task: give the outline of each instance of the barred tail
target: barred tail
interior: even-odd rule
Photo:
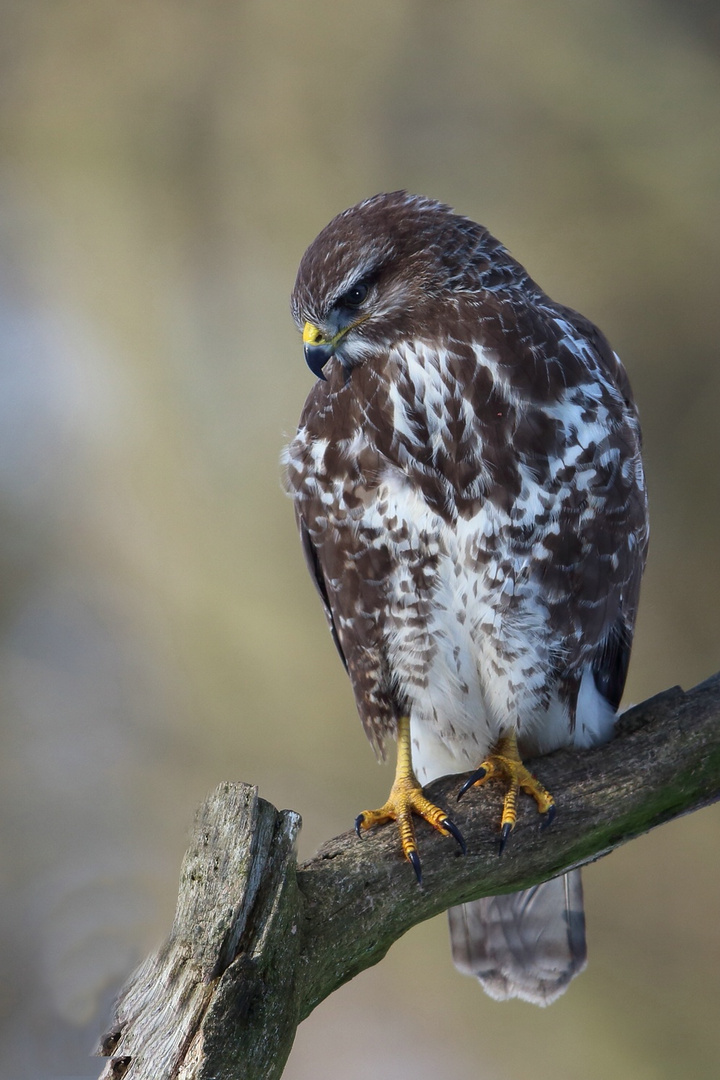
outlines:
[[[488,994],[498,1001],[515,997],[542,1006],[550,1004],[564,992],[570,982],[586,965],[585,923],[581,874],[578,869],[522,892],[484,898],[448,910],[453,959],[456,966],[463,973],[477,977]]]

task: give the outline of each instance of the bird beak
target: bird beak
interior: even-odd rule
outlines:
[[[310,322],[306,322],[303,331],[304,355],[309,368],[317,378],[326,381],[325,377],[322,372],[324,366],[334,354],[339,336],[331,340],[327,340],[319,329]]]

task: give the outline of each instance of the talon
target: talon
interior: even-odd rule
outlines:
[[[455,839],[459,846],[463,855],[467,855],[467,847],[463,835],[451,819],[445,818],[440,823],[445,830]]]
[[[417,851],[414,850],[407,853],[407,858],[411,863],[416,876],[418,885],[422,886],[422,877],[421,862]]]
[[[479,767],[463,784],[457,796],[458,800],[473,786],[496,776],[503,779],[507,784],[503,805],[501,824],[500,854],[502,854],[516,821],[518,795],[521,790],[533,798],[540,814],[545,815],[540,828],[547,828],[552,822],[555,816],[555,806],[552,796],[524,765],[519,754],[515,732],[499,739],[486,759]]]
[[[457,795],[457,801],[459,801],[462,797],[471,787],[485,779],[488,771],[483,765],[474,771],[460,789]]]
[[[380,809],[363,811],[356,819],[355,826],[357,834],[394,820],[398,827],[403,854],[413,866],[418,882],[422,882],[421,864],[417,851],[412,816],[420,816],[443,835],[454,837],[464,854],[466,850],[465,841],[457,827],[447,816],[446,812],[432,803],[424,796],[422,788],[412,768],[410,730],[410,720],[402,716],[398,721],[398,753],[395,779],[386,803]]]

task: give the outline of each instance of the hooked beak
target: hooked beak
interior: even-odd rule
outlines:
[[[334,339],[327,340],[319,329],[310,322],[306,322],[303,330],[304,356],[309,368],[317,378],[327,381],[321,370],[334,354],[338,341],[341,335],[337,335]]]

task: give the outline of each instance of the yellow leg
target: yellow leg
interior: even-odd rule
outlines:
[[[380,809],[362,812],[356,819],[356,829],[358,836],[364,831],[391,821],[397,821],[403,853],[413,866],[419,883],[422,881],[421,867],[412,820],[413,814],[423,818],[444,835],[452,835],[465,853],[465,843],[460,832],[444,811],[430,802],[423,794],[422,788],[413,771],[411,749],[410,722],[408,717],[403,717],[398,720],[397,737],[397,761],[395,778],[387,801]]]
[[[516,822],[517,816],[517,802],[520,789],[533,797],[537,805],[538,812],[546,815],[544,826],[550,825],[555,813],[555,805],[553,797],[535,778],[523,764],[518,751],[515,732],[499,740],[487,758],[462,786],[458,795],[459,800],[471,786],[480,786],[492,777],[500,777],[506,781],[508,786],[504,800],[501,827],[500,853],[504,848],[505,844]]]

